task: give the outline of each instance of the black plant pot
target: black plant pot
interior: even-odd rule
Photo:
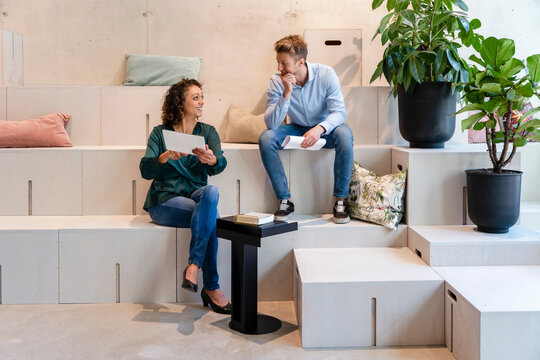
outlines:
[[[520,200],[522,171],[504,170],[502,174],[497,174],[479,169],[474,170],[466,170],[467,182],[467,204],[469,217],[481,232],[494,233],[505,233],[517,222],[520,212]]]
[[[427,82],[416,86],[412,93],[406,93],[403,86],[398,86],[398,96],[399,126],[402,137],[410,143],[410,147],[417,148],[444,148],[444,143],[453,136],[455,128],[455,116],[447,116],[456,112],[456,97],[451,90],[451,83],[447,82]]]

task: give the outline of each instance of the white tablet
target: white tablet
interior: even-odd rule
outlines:
[[[185,153],[192,154],[192,149],[198,148],[205,149],[205,142],[203,136],[194,135],[190,135],[174,131],[166,130],[162,130],[166,148],[169,150]]]

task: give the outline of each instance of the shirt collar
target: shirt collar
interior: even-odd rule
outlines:
[[[305,63],[307,67],[308,75],[308,77],[306,83],[302,86],[304,87],[309,83],[312,81],[313,77],[313,69],[314,69],[312,64],[306,61]],[[294,87],[303,88],[300,86],[295,84]]]
[[[314,68],[312,64],[306,61],[306,64],[308,72],[308,78],[306,82],[306,84],[307,84],[313,80],[314,70]]]

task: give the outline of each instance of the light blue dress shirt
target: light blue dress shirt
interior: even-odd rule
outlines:
[[[326,130],[324,134],[328,134],[345,122],[346,114],[343,97],[340,86],[339,80],[333,68],[322,64],[313,64],[306,62],[308,73],[308,79],[304,86],[293,85],[293,92],[288,101],[283,97],[284,87],[279,72],[270,78],[267,93],[267,104],[264,119],[268,129],[276,129],[282,122],[288,113],[291,123],[308,127],[320,125]]]

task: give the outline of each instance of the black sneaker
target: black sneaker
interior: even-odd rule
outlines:
[[[345,224],[349,222],[350,218],[347,212],[345,202],[342,200],[338,200],[340,201],[336,201],[333,210],[333,217],[332,219],[334,223],[339,224]]]
[[[280,221],[286,221],[289,217],[294,211],[294,205],[291,201],[287,200],[281,200],[280,203],[278,210],[274,213],[274,219]]]

